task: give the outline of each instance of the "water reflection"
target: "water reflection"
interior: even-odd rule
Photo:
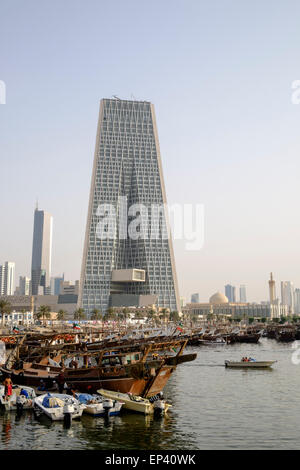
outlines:
[[[64,429],[62,422],[52,423],[47,417],[37,422],[32,412],[25,412],[18,419],[15,413],[0,413],[1,438],[0,449],[144,449],[148,450],[171,449],[224,449],[263,448],[294,449],[299,447],[300,433],[300,414],[299,410],[300,394],[300,366],[292,365],[291,358],[293,350],[291,345],[281,344],[263,338],[261,345],[230,345],[215,349],[210,347],[189,348],[199,354],[196,361],[179,366],[167,385],[164,393],[173,406],[167,415],[162,418],[127,413],[107,419],[83,415],[80,421],[74,420],[70,429]],[[224,360],[238,360],[247,354],[259,360],[270,360],[274,359],[279,362],[270,370],[225,369]]]

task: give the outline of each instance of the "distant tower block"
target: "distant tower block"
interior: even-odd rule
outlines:
[[[51,270],[52,244],[52,233],[53,219],[52,215],[42,210],[38,210],[38,203],[34,213],[34,229],[33,234],[32,257],[31,280],[32,278],[32,295],[38,295],[40,289],[41,287],[45,295],[46,288],[50,286]]]
[[[270,273],[269,288],[270,299],[270,303],[273,304],[275,302],[276,298],[276,291],[275,280],[273,280],[273,275],[274,274]]]

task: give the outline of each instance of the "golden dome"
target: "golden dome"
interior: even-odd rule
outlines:
[[[216,293],[210,297],[209,302],[209,303],[217,305],[222,304],[227,304],[229,301],[227,297],[223,294],[219,292]]]

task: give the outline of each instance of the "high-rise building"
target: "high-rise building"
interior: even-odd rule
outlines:
[[[239,291],[240,295],[240,303],[246,303],[247,301],[246,290],[246,286],[244,285],[240,285]]]
[[[32,285],[32,295],[34,295],[50,293],[51,260],[52,250],[52,238],[53,216],[42,210],[36,209],[34,215],[33,247],[32,250],[32,264],[31,271],[32,275],[31,279]]]
[[[270,303],[273,304],[275,302],[276,298],[276,287],[275,280],[273,278],[273,273],[271,273],[270,276],[269,285],[269,289]]]
[[[60,290],[59,295],[73,294],[78,296],[79,292],[79,281],[77,280],[73,283],[70,281],[61,281],[60,284]]]
[[[169,225],[163,176],[154,109],[150,102],[131,101],[115,99],[102,99],[100,109],[88,213],[80,283],[79,305],[88,313],[96,308],[104,312],[112,305],[142,305],[142,302],[179,311],[180,307],[172,242],[169,236],[156,236],[164,225],[164,233],[168,232]]]
[[[5,271],[5,267],[4,265],[0,265],[0,294],[1,296],[4,295],[4,285]]]
[[[51,295],[59,295],[60,293],[60,284],[63,280],[64,282],[64,273],[62,277],[52,277],[50,282],[51,290]]]
[[[225,285],[225,295],[231,303],[236,303],[236,287],[231,285]]]
[[[31,279],[25,276],[20,276],[19,278],[19,282],[18,295],[30,295],[31,291]]]
[[[15,263],[13,262],[5,262],[5,264],[0,266],[0,295],[14,295],[15,273]]]
[[[199,293],[194,293],[196,294],[192,294],[191,297],[191,303],[199,303],[200,301],[200,297]]]
[[[296,288],[294,292],[294,313],[296,314],[300,314],[300,289],[298,288]]]
[[[294,290],[293,283],[290,281],[281,281],[281,303],[288,306],[288,310],[290,314],[294,314]]]

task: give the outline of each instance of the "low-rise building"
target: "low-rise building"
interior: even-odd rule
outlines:
[[[229,302],[228,298],[223,294],[218,292],[210,298],[208,303],[188,303],[182,310],[183,314],[207,316],[212,314],[217,315],[222,315],[237,318],[251,317],[256,318],[278,318],[288,315],[288,306],[278,303],[274,304],[266,303],[262,304],[254,303],[237,303]]]
[[[10,308],[12,312],[30,312],[34,314],[38,312],[41,306],[50,306],[50,311],[56,313],[60,310],[65,310],[67,319],[72,319],[75,311],[77,307],[78,296],[73,294],[64,294],[62,295],[50,295],[20,296],[16,295],[12,296],[0,296],[0,300],[4,300],[10,304]]]

